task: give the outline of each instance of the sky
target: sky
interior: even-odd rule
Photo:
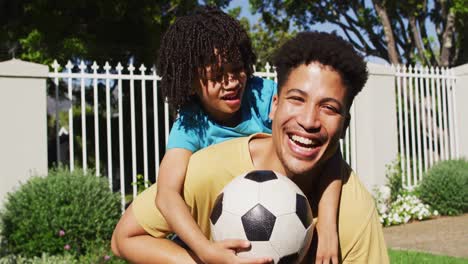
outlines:
[[[240,6],[242,9],[240,16],[248,18],[251,24],[255,24],[261,18],[261,14],[251,14],[249,4],[249,0],[234,0],[230,2],[230,5],[225,9],[228,10]],[[338,35],[342,36],[346,39],[342,30],[338,27],[330,23],[319,23],[312,26],[312,30],[322,31],[329,32],[336,31]],[[370,57],[366,57],[366,60],[370,62],[380,64],[384,64],[388,65],[388,62],[380,58],[372,56],[368,56]],[[435,29],[432,23],[426,23],[426,26],[429,30],[429,35],[435,36]],[[366,5],[371,5],[370,0],[366,0]],[[433,4],[433,0],[429,0],[429,5]]]

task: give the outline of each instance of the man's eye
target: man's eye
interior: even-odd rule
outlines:
[[[339,113],[339,110],[333,106],[329,105],[325,105],[324,108],[326,108],[326,109],[335,113]]]
[[[289,100],[301,102],[305,101],[304,100],[302,97],[296,96],[291,96],[287,98]]]

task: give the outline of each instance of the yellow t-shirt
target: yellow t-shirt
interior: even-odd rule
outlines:
[[[190,160],[186,175],[184,187],[184,198],[194,218],[207,238],[211,237],[209,219],[214,202],[221,190],[234,178],[239,175],[255,169],[252,162],[248,145],[251,138],[270,137],[265,134],[256,134],[249,137],[238,138],[208,147],[193,154]],[[339,215],[339,237],[341,253],[343,263],[388,263],[388,257],[382,230],[375,206],[374,200],[353,172],[348,168],[343,178],[343,185],[340,202]],[[171,229],[155,205],[155,200],[157,188],[156,183],[138,196],[132,204],[134,214],[139,224],[151,235],[159,238],[164,237],[171,233]]]

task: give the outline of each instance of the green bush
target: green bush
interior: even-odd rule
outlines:
[[[398,158],[389,165],[386,165],[386,174],[387,182],[386,186],[390,189],[390,202],[395,202],[400,194],[401,195],[402,195],[406,192],[404,192],[402,176],[401,164],[401,160],[402,159]]]
[[[120,206],[118,196],[110,191],[107,181],[103,178],[94,176],[91,172],[85,173],[79,169],[71,172],[63,168],[50,170],[48,177],[33,177],[16,191],[8,194],[3,210],[0,214],[0,222],[2,229],[0,234],[3,238],[1,246],[4,254],[12,254],[27,257],[40,256],[44,253],[52,255],[62,254],[66,252],[76,256],[85,255],[92,249],[88,246],[92,242],[109,241],[114,227],[120,216]]]
[[[26,257],[19,255],[8,255],[0,258],[0,264],[51,264],[49,263],[58,264],[73,264],[86,263],[99,264],[103,263],[108,264],[123,264],[127,263],[127,262],[114,256],[111,252],[109,240],[96,243],[90,243],[88,248],[90,249],[86,255],[82,255],[78,257],[74,255],[70,254],[70,252],[60,255],[51,255],[43,253],[40,257]]]
[[[468,162],[464,159],[455,160],[443,161],[435,165],[427,171],[422,180],[420,185],[417,190],[418,195],[422,201],[430,205],[442,215],[457,215],[468,212]]]
[[[107,255],[101,256],[97,256],[93,254],[83,255],[78,259],[74,256],[70,254],[58,255],[52,255],[44,254],[40,257],[33,257],[27,258],[27,257],[11,255],[0,258],[0,264],[52,264],[79,264],[83,263],[98,264],[104,263],[109,264],[123,264],[128,263],[114,256]]]
[[[68,254],[57,256],[52,256],[45,254],[44,254],[40,257],[35,257],[27,258],[27,257],[11,255],[0,258],[0,264],[48,264],[52,263],[57,264],[78,264],[78,262],[74,257],[73,255]]]

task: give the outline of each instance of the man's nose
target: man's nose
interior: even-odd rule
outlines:
[[[309,132],[314,132],[318,130],[320,130],[321,126],[320,117],[320,110],[312,106],[308,106],[310,107],[305,107],[302,112],[298,115],[297,120],[298,124],[305,130]]]

